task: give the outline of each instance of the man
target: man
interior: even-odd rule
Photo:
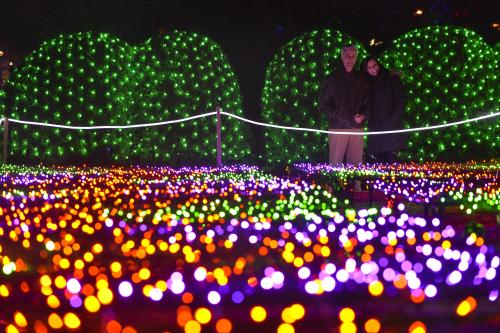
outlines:
[[[353,45],[349,45],[342,48],[341,53],[341,59],[342,65],[327,77],[321,89],[319,101],[319,110],[328,116],[329,131],[348,132],[363,132],[363,123],[368,114],[366,96],[366,80],[363,74],[354,68],[357,58],[357,48]],[[329,164],[346,163],[356,165],[362,163],[363,151],[363,135],[329,134]],[[360,190],[358,181],[355,185],[355,189]]]

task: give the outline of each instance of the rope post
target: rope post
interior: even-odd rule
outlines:
[[[222,165],[222,157],[221,138],[221,109],[218,105],[216,108],[217,115],[216,113],[217,121],[216,125],[217,135],[217,167],[221,167]]]
[[[8,118],[5,116],[3,120],[4,125],[3,134],[3,164],[6,165],[7,161],[7,154],[8,128]]]

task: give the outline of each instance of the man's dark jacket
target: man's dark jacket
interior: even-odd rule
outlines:
[[[369,113],[366,92],[367,85],[365,76],[357,70],[353,70],[350,74],[345,71],[343,66],[338,66],[340,67],[328,76],[322,86],[319,101],[319,110],[327,116],[330,129],[344,129],[361,128],[365,125],[355,123],[354,118],[354,114],[364,114],[366,119]]]

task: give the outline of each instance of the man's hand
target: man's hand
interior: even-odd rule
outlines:
[[[360,114],[355,114],[354,117],[354,122],[355,120],[356,124],[360,124],[364,121],[365,117],[364,115]]]

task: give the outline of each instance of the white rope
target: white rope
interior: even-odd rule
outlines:
[[[258,122],[247,119],[236,115],[221,111],[221,115],[222,114],[253,124],[261,126],[282,129],[300,131],[304,131],[320,133],[333,134],[356,135],[371,135],[390,134],[420,131],[442,128],[459,125],[476,121],[489,118],[492,118],[500,115],[500,112],[494,113],[456,122],[438,125],[414,128],[397,130],[383,131],[366,132],[360,131],[331,131],[307,128],[284,126],[277,125]]]
[[[119,129],[136,128],[158,126],[182,122],[193,120],[199,118],[215,115],[218,112],[214,111],[211,112],[186,118],[160,122],[139,124],[129,125],[116,125],[94,126],[74,126],[45,123],[36,122],[19,120],[15,119],[8,119],[9,122],[32,125],[50,127],[69,129],[82,130],[112,129]]]
[[[384,131],[365,132],[361,131],[331,131],[308,128],[294,127],[277,125],[259,122],[247,119],[227,112],[221,111],[220,113],[245,122],[260,126],[275,128],[288,130],[303,131],[330,134],[353,135],[371,135],[392,134],[430,130],[454,126],[468,123],[499,116],[500,112],[493,113],[470,119],[445,124],[421,127],[407,129]],[[74,126],[53,124],[19,120],[15,119],[8,119],[9,122],[32,125],[50,127],[69,129],[84,130],[109,129],[119,129],[136,128],[158,126],[188,121],[217,114],[217,111],[207,113],[186,118],[161,122],[127,125],[90,126]],[[0,125],[1,125],[5,118],[0,118]]]

